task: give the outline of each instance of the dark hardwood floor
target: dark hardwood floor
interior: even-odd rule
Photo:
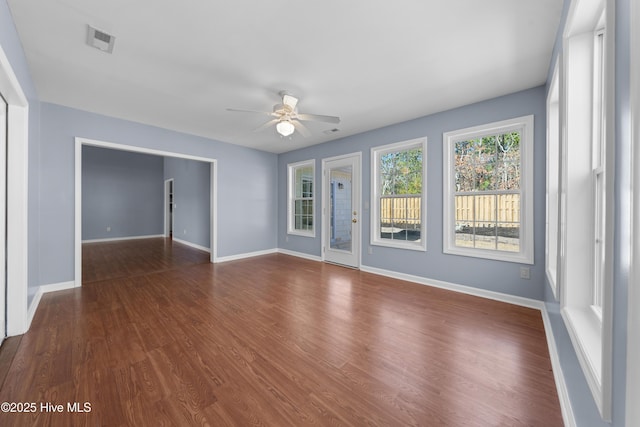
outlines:
[[[562,420],[540,313],[535,310],[387,278],[341,267],[277,254],[214,265],[207,263],[208,254],[159,239],[84,247],[85,284],[80,288],[44,294],[29,332],[21,338],[0,390],[0,402],[36,403],[35,413],[0,413],[0,426],[185,426],[189,425],[286,426],[326,425],[517,426],[561,426]],[[75,402],[91,412],[70,412],[67,404]],[[43,410],[45,404],[64,405],[61,413]]]

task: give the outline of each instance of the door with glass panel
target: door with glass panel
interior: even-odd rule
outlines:
[[[360,261],[360,223],[361,219],[360,204],[360,154],[323,160],[323,257],[325,261],[358,268]]]
[[[0,93],[0,345],[6,336],[6,242],[6,212],[7,202],[6,195],[6,169],[7,165],[6,161],[8,126],[7,124],[8,106],[6,101]]]

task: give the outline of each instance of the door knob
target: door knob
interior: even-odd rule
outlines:
[[[355,217],[353,220],[352,218],[352,223],[357,223],[357,219]]]

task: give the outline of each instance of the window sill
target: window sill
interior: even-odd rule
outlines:
[[[501,251],[495,251],[478,249],[453,247],[452,246],[443,248],[443,252],[446,254],[463,256],[487,259],[500,261],[534,265],[533,257],[520,253],[513,253]]]
[[[289,235],[304,237],[316,238],[315,237],[315,231],[308,232],[300,231],[288,230],[287,233]]]
[[[417,251],[426,252],[426,242],[413,243],[403,242],[399,240],[391,240],[387,241],[381,240],[371,240],[370,244],[373,246],[379,246],[392,248],[399,249],[403,249]]]
[[[562,315],[578,359],[588,384],[601,415],[603,415],[604,401],[604,397],[602,383],[602,351],[603,347],[602,334],[602,324],[595,312],[589,307],[569,307],[565,306],[562,310]]]

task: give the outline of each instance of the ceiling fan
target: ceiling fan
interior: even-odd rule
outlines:
[[[291,135],[296,130],[306,137],[310,136],[310,132],[300,121],[313,121],[338,124],[341,118],[334,116],[298,113],[297,106],[299,99],[285,91],[278,92],[282,99],[282,103],[274,105],[272,112],[268,112],[227,108],[227,111],[264,114],[275,118],[254,130],[256,132],[261,131],[271,126],[275,125],[278,133],[285,137]]]

